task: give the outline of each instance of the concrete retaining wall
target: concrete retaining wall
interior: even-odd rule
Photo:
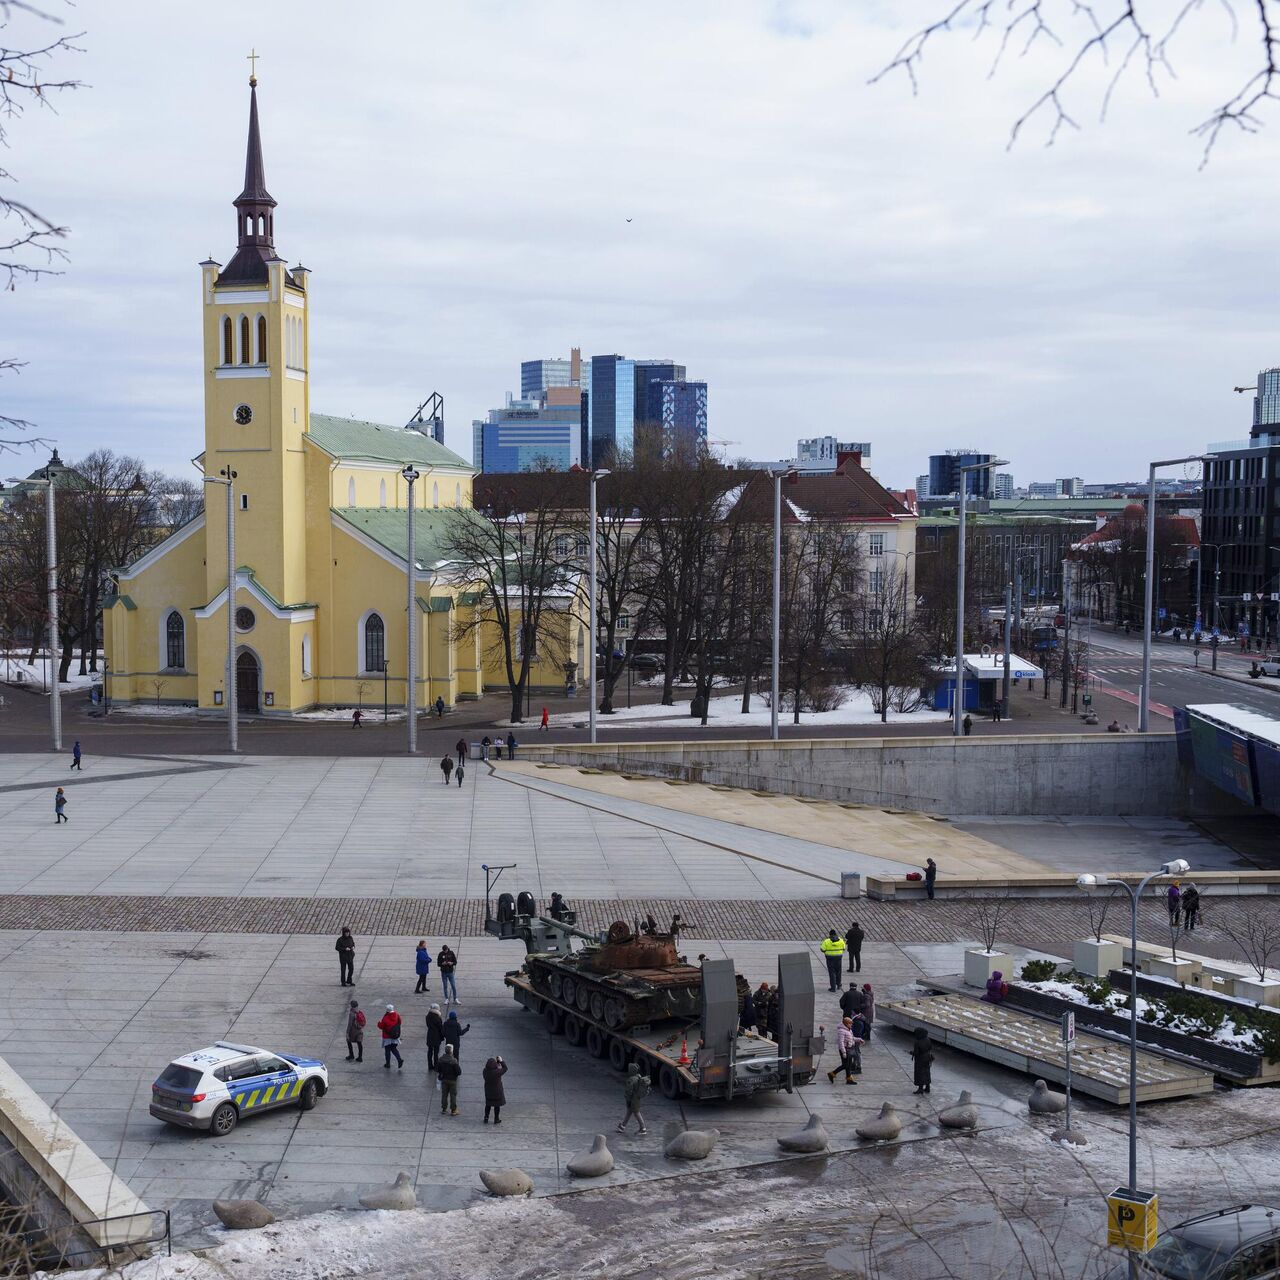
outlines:
[[[1179,769],[1173,733],[1156,734],[923,738],[785,740],[778,743],[755,741],[577,744],[520,747],[524,758],[840,801],[949,814],[1015,815],[1043,814],[1187,816],[1208,813],[1245,811],[1206,783],[1185,777]]]

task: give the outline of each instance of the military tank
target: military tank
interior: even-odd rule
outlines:
[[[630,925],[619,919],[600,937],[576,928],[576,916],[561,900],[553,903],[554,917],[537,917],[531,897],[523,893],[515,900],[505,893],[498,900],[497,922],[503,936],[524,938],[527,951],[524,968],[534,989],[615,1032],[672,1019],[696,1020],[701,1014],[702,969],[684,961],[676,946],[683,925],[679,914],[674,915],[667,931],[661,930],[651,915]],[[750,986],[745,978],[735,974],[740,1009]],[[583,940],[586,945],[574,950],[567,944],[570,936]]]

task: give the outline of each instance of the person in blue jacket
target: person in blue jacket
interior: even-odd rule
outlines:
[[[432,961],[425,940],[420,940],[417,945],[415,961],[415,967],[417,975],[417,983],[414,994],[420,994],[428,991],[427,981]]]

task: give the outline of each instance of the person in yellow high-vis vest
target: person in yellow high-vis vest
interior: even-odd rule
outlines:
[[[820,945],[826,962],[829,980],[829,990],[833,992],[839,988],[843,965],[843,958],[846,952],[846,943],[836,930],[832,929]]]

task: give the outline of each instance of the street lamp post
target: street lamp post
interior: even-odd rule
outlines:
[[[218,484],[224,486],[226,495],[227,600],[227,649],[224,682],[224,698],[227,704],[229,749],[232,754],[238,752],[238,706],[237,675],[235,657],[235,612],[236,578],[234,529],[234,481],[238,473],[229,466],[220,470],[218,476],[204,476],[204,484]]]
[[[1147,514],[1142,672],[1139,707],[1139,732],[1147,732],[1149,727],[1149,708],[1151,681],[1152,647],[1156,514],[1156,470],[1161,467],[1202,461],[1203,455],[1193,455],[1188,457],[1152,462],[1149,467],[1149,487]]]
[[[1141,894],[1149,883],[1160,876],[1181,876],[1189,873],[1190,865],[1186,860],[1176,859],[1161,865],[1160,869],[1147,875],[1135,886],[1124,880],[1101,878],[1088,873],[1077,876],[1077,886],[1087,892],[1099,887],[1122,888],[1131,898],[1131,945],[1129,1113],[1128,1174],[1128,1189],[1131,1195],[1137,1195],[1137,1085],[1138,1023],[1137,1003],[1138,989],[1137,979],[1138,971],[1138,908]],[[1135,1253],[1129,1252],[1129,1273],[1132,1280],[1137,1280],[1137,1262]]]
[[[407,589],[407,646],[406,681],[407,750],[410,755],[416,754],[417,744],[416,703],[416,668],[417,610],[415,586],[416,572],[416,542],[414,486],[420,475],[411,463],[403,467],[401,474],[407,485],[407,548],[406,567]]]
[[[589,497],[589,636],[588,677],[589,709],[589,742],[594,745],[597,740],[597,511],[597,481],[611,473],[608,469],[593,469],[590,474]]]
[[[966,507],[968,474],[1008,465],[1007,460],[995,460],[990,462],[969,464],[957,468],[959,475],[959,491],[957,561],[957,608],[955,650],[955,671],[953,705],[953,736],[962,736],[964,673],[964,617],[966,542]]]
[[[771,655],[771,740],[779,741],[780,655],[781,558],[781,487],[783,479],[796,475],[794,468],[770,470],[774,486]]]
[[[384,727],[388,721],[389,715],[389,694],[388,687],[389,661],[385,656],[382,663],[382,671],[384,678]]]
[[[53,751],[60,751],[62,747],[60,687],[57,662],[59,637],[56,518],[53,472],[46,466],[45,475],[46,501],[46,537],[48,616],[48,642],[50,653],[50,725]]]

